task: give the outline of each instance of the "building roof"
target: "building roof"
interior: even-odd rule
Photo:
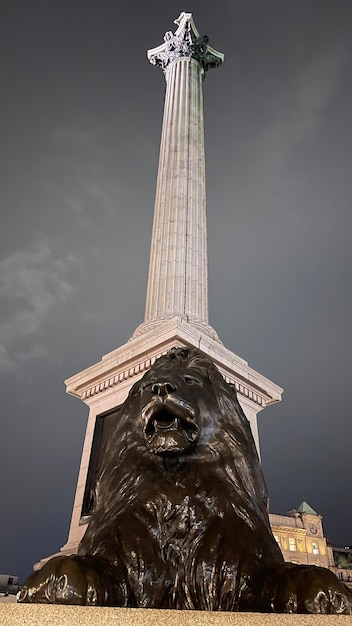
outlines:
[[[318,514],[306,501],[302,501],[302,502],[298,508],[297,511],[300,513],[304,513],[312,515],[318,516]]]

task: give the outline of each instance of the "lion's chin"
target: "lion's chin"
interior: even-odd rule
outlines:
[[[148,438],[147,443],[148,449],[154,454],[161,456],[174,456],[188,453],[195,445],[195,441],[190,441],[189,439],[182,431],[170,429],[156,432],[151,438]]]
[[[142,418],[145,423],[144,432],[147,448],[154,454],[162,456],[182,455],[190,452],[194,447],[198,439],[199,433],[199,428],[196,422],[194,410],[189,403],[184,400],[168,396],[165,398],[155,397],[146,405],[142,411]]]

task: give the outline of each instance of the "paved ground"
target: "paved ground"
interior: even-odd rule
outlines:
[[[16,597],[15,595],[11,595],[5,596],[2,594],[0,594],[0,602],[3,603],[15,603],[16,601]]]
[[[0,626],[352,626],[352,616],[290,615],[261,614],[247,613],[216,613],[197,611],[183,611],[132,609],[48,605],[22,605],[10,603],[0,605]]]

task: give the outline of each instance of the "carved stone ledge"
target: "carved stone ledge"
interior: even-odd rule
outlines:
[[[125,369],[118,374],[107,379],[83,391],[81,397],[83,401],[96,395],[102,393],[108,389],[117,385],[123,381],[143,372],[151,367],[157,358],[166,354],[169,350],[165,350],[157,354],[133,367]],[[254,392],[244,385],[239,383],[229,376],[224,376],[226,382],[235,386],[237,393],[251,400],[256,404],[262,407],[266,406],[265,398]]]

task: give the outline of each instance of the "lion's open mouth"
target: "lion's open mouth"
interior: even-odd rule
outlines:
[[[146,406],[142,412],[142,416],[145,422],[144,432],[147,443],[151,450],[156,454],[172,454],[184,452],[196,442],[199,432],[199,428],[195,421],[194,411],[190,405],[184,401],[173,398],[167,398],[164,400],[160,398],[155,398]]]

